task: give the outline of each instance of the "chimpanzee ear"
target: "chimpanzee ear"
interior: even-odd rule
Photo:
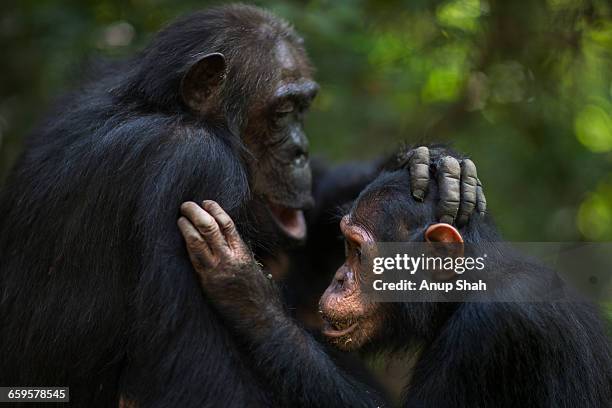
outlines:
[[[442,258],[452,257],[451,258],[463,257],[464,253],[463,239],[459,231],[450,224],[442,223],[430,225],[425,232],[425,238],[426,242],[430,243],[428,250],[428,255]],[[430,270],[431,275],[434,281],[446,281],[452,279],[457,276],[454,270],[442,268]]]
[[[224,83],[226,76],[226,71],[227,67],[224,55],[220,53],[213,53],[202,56],[190,67],[181,80],[181,96],[184,103],[192,110],[201,113],[205,113],[215,108],[216,100],[213,96],[217,95]]]
[[[437,223],[429,226],[425,232],[425,239],[427,242],[450,243],[463,243],[463,239],[461,235],[457,229],[451,225],[446,223]]]

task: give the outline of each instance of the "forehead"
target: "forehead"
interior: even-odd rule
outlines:
[[[273,51],[273,54],[280,68],[280,77],[281,81],[286,82],[297,81],[311,78],[311,70],[309,62],[303,50],[285,40],[281,39],[276,44]]]
[[[346,227],[356,227],[366,232],[369,236],[374,237],[378,240],[384,239],[388,239],[387,232],[396,229],[392,226],[398,226],[403,223],[403,219],[401,209],[403,207],[398,200],[402,197],[395,197],[384,189],[367,190],[367,188],[354,203],[347,218]]]

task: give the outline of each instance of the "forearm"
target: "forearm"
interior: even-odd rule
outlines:
[[[223,316],[249,349],[253,361],[268,384],[274,388],[288,406],[314,407],[338,406],[365,407],[382,406],[380,399],[369,389],[344,373],[339,369],[314,338],[287,316],[283,309],[275,285],[262,276],[262,280],[257,284],[251,285],[251,293],[237,300],[236,296],[226,296],[236,290],[241,292],[245,288],[232,287],[235,282],[228,283],[230,287],[224,288],[224,297],[214,301]]]
[[[252,351],[260,365],[259,370],[274,387],[279,390],[285,402],[291,406],[319,407],[335,406],[358,407],[369,407],[382,406],[380,399],[364,385],[351,378],[339,369],[318,343],[305,331],[287,317],[281,321],[276,321],[266,328],[267,338],[263,341],[257,341],[252,344]],[[274,360],[266,360],[261,357],[275,355]]]

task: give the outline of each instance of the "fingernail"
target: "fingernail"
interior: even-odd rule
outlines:
[[[417,189],[413,191],[413,197],[419,201],[423,201],[424,195],[424,191],[420,189]]]

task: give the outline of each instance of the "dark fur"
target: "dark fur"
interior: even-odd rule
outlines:
[[[564,291],[556,302],[531,302],[398,303],[386,308],[384,330],[370,349],[407,350],[417,345],[421,352],[405,392],[404,406],[409,407],[609,407],[612,400],[612,351],[598,312],[593,305],[580,300],[568,291]],[[382,174],[361,193],[351,213],[353,222],[367,228],[379,242],[422,241],[426,227],[435,222],[436,184],[430,182],[430,192],[424,203],[415,202],[411,197],[408,172],[402,170]],[[556,276],[553,272],[528,260],[500,243],[500,239],[489,219],[473,214],[467,226],[460,230],[466,243],[474,244],[478,250],[488,254],[487,275],[496,275],[496,281],[507,281],[498,290],[519,295],[536,287],[545,288]]]
[[[261,92],[271,74],[266,42],[245,43],[241,30],[265,25],[262,35],[281,35],[299,41],[285,24],[256,8],[224,7],[192,15],[162,31],[138,58],[100,71],[82,89],[64,100],[50,119],[30,139],[0,198],[0,355],[0,384],[7,386],[69,386],[72,404],[85,407],[117,405],[120,393],[146,407],[273,406],[277,391],[259,382],[243,352],[202,295],[176,225],[182,201],[213,199],[232,215],[246,241],[270,245],[271,236],[256,234],[259,212],[251,194],[244,148],[237,132],[244,126],[246,108]],[[249,65],[248,69],[229,71],[223,98],[227,123],[204,122],[189,113],[181,103],[178,93],[180,79],[194,57],[213,51],[223,51],[230,67]]]

